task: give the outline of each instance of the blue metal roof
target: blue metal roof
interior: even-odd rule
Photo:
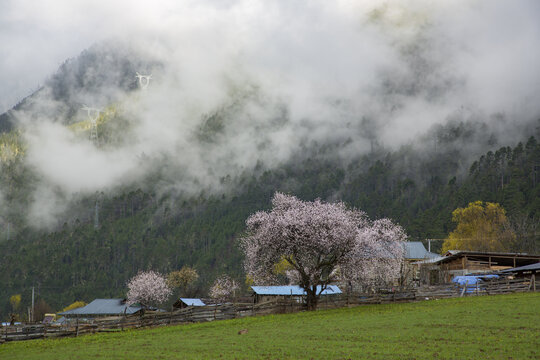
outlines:
[[[206,306],[206,305],[201,299],[195,298],[180,298],[180,302],[181,301],[188,306]]]
[[[251,286],[254,292],[259,295],[283,295],[302,296],[306,295],[304,289],[297,285],[288,285],[286,286]],[[330,285],[323,291],[322,291],[321,295],[340,294],[342,293],[338,286],[334,285]],[[317,288],[317,294],[319,294],[321,290],[320,284]]]
[[[90,303],[83,307],[59,313],[59,315],[81,315],[85,316],[94,315],[116,315],[125,314],[132,314],[142,309],[142,307],[133,305],[129,306],[126,305],[123,299],[95,299]]]

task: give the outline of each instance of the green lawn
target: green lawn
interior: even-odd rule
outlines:
[[[532,294],[520,294],[463,298],[388,305],[367,305],[354,308],[294,314],[279,315],[141,330],[134,330],[116,333],[87,335],[76,338],[52,339],[15,342],[0,345],[0,359],[220,359],[362,359],[540,359],[540,293]],[[240,329],[248,329],[246,334],[238,335]]]

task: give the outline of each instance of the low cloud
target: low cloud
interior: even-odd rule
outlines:
[[[90,193],[140,181],[159,163],[166,178],[162,187],[192,194],[203,189],[223,189],[223,179],[253,168],[258,164],[272,169],[313,144],[341,144],[336,157],[345,162],[371,150],[376,143],[392,149],[403,145],[424,146],[419,139],[434,127],[454,120],[484,123],[499,145],[507,144],[523,137],[540,113],[539,92],[540,24],[534,14],[540,13],[538,2],[470,1],[388,1],[384,2],[326,1],[156,1],[42,1],[38,6],[28,1],[9,1],[0,16],[1,40],[14,50],[0,60],[2,108],[13,104],[12,94],[19,97],[32,89],[36,81],[46,84],[32,104],[14,114],[28,144],[27,161],[40,177],[45,195],[36,195],[36,209],[46,202],[56,204],[76,193]],[[112,106],[127,125],[116,132],[117,139],[99,147],[65,126],[86,120],[81,104],[107,109]],[[85,68],[81,59],[66,63],[60,80],[54,77],[44,80],[59,63],[87,48]],[[153,75],[147,90],[138,89],[134,71]],[[461,143],[474,153],[485,150],[479,145]]]

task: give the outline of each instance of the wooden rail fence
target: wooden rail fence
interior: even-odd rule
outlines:
[[[6,341],[12,341],[70,336],[76,336],[89,333],[122,331],[128,329],[173,325],[198,322],[203,322],[282,313],[291,313],[306,310],[301,303],[289,300],[279,300],[257,304],[232,304],[212,305],[201,307],[191,307],[171,312],[147,312],[142,315],[132,315],[110,318],[97,318],[90,321],[85,321],[74,319],[66,324],[58,326],[52,325],[35,324],[14,326],[5,326],[0,329],[0,344]],[[453,285],[427,286],[403,291],[372,294],[346,294],[323,297],[318,304],[318,309],[329,309],[367,304],[374,304],[417,301],[432,299],[466,296],[492,295],[519,292],[536,291],[536,285],[534,275],[531,279],[495,280],[480,284],[463,286]]]

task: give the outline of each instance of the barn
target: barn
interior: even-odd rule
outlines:
[[[534,264],[540,262],[540,255],[517,253],[489,252],[467,251],[463,251],[449,250],[443,257],[436,259],[424,261],[420,263],[421,269],[422,283],[429,284],[449,283],[455,276],[461,276],[469,274],[474,274],[496,272],[505,270]]]

